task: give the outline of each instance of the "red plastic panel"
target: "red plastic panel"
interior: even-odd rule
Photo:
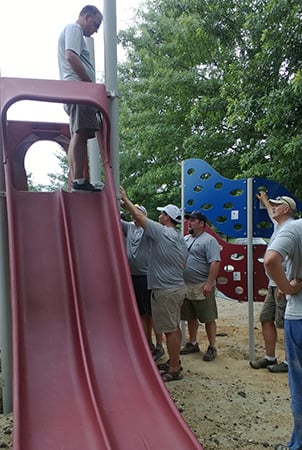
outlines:
[[[56,450],[60,448],[67,450],[181,449],[192,450],[202,448],[180,415],[158,373],[144,340],[132,287],[120,224],[120,215],[118,210],[109,157],[109,122],[104,120],[102,155],[105,173],[105,187],[102,192],[93,194],[60,192],[52,193],[21,192],[22,184],[14,159],[17,154],[9,144],[13,128],[15,143],[21,142],[26,134],[23,125],[10,127],[6,121],[6,108],[19,98],[52,101],[78,101],[95,103],[107,118],[107,107],[104,87],[90,84],[57,81],[2,79],[0,83],[1,95],[2,143],[6,160],[5,169],[7,196],[13,325],[14,401],[14,450]]]
[[[207,225],[207,232],[213,235],[218,241],[221,251],[221,263],[217,281],[217,288],[225,295],[230,298],[240,301],[248,301],[247,270],[247,246],[227,242],[222,239]],[[253,245],[253,297],[254,301],[264,301],[267,290],[268,280],[265,274],[263,263],[263,257],[266,249],[266,245]],[[185,222],[185,230],[187,229],[187,225]]]

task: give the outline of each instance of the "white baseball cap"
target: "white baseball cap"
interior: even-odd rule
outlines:
[[[275,199],[269,199],[269,203],[278,205],[283,204],[284,204],[290,207],[291,210],[294,211],[296,210],[296,202],[291,198],[287,196],[280,196]]]
[[[146,217],[147,215],[147,211],[145,207],[143,205],[135,204],[135,205],[139,210],[143,212]]]
[[[181,213],[180,209],[176,206],[172,204],[169,204],[164,207],[157,207],[157,210],[165,213],[173,220],[178,223],[181,223]]]

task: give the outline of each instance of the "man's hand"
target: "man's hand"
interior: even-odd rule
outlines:
[[[120,188],[121,199],[123,202],[124,203],[127,198],[127,195],[125,190],[121,185]]]
[[[144,228],[146,228],[147,218],[143,212],[133,204],[129,198],[128,198],[125,190],[121,185],[120,187],[121,203],[125,209],[129,212],[138,225]]]
[[[294,279],[290,281],[290,285],[293,286],[294,290],[291,294],[292,295],[294,295],[298,293],[302,288],[302,280],[298,279]]]
[[[203,295],[206,296],[210,294],[212,290],[212,284],[208,282],[205,282],[203,286]]]
[[[125,208],[125,200],[127,197],[126,192],[120,185],[120,191],[121,199],[120,201],[121,207]]]
[[[256,196],[263,204],[265,200],[268,200],[268,197],[266,192],[264,191],[260,191],[260,192],[256,194]]]

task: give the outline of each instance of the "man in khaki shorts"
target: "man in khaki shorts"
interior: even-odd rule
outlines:
[[[165,382],[176,381],[182,379],[181,369],[179,360],[181,341],[181,331],[179,326],[181,306],[184,300],[186,288],[184,282],[183,271],[185,266],[188,253],[186,243],[181,233],[177,230],[176,225],[181,222],[181,212],[179,208],[172,204],[167,205],[161,208],[157,208],[160,212],[159,219],[159,223],[152,220],[145,216],[128,198],[123,188],[120,187],[121,199],[125,208],[129,211],[135,221],[145,230],[146,236],[153,241],[147,275],[148,285],[148,289],[152,289],[151,300],[152,315],[155,330],[157,334],[164,333],[166,338],[166,342],[169,359],[166,363],[161,365],[163,369],[162,377]]]
[[[86,44],[85,37],[90,37],[99,30],[103,20],[102,14],[94,5],[86,5],[81,10],[75,23],[68,24],[61,33],[58,42],[58,60],[60,76],[60,80],[72,81],[95,82],[95,69],[93,59]],[[65,111],[69,117],[71,138],[69,143],[68,152],[69,167],[72,180],[72,192],[97,192],[101,190],[90,183],[85,176],[85,162],[87,159],[87,146],[88,140],[95,137],[95,132],[100,129],[100,122],[98,118],[97,110],[93,106],[80,104],[69,104],[64,106]]]
[[[268,291],[263,304],[262,310],[260,314],[260,319],[265,350],[264,356],[250,362],[250,366],[255,369],[267,369],[271,372],[276,373],[288,372],[288,366],[286,356],[279,364],[276,355],[276,347],[278,332],[284,328],[284,316],[286,305],[286,297],[279,289],[275,281],[268,276]],[[268,199],[267,194],[261,191],[257,196],[266,208],[269,216],[274,225],[274,231],[270,239],[269,245],[271,245],[284,225],[294,220],[296,209],[296,203],[292,198],[285,196],[280,196],[275,199]],[[283,265],[286,267],[286,258]]]
[[[199,352],[199,346],[197,342],[198,322],[204,323],[209,343],[207,350],[203,356],[203,361],[211,361],[215,359],[217,355],[216,345],[216,320],[218,316],[215,294],[215,281],[218,274],[220,263],[220,250],[217,240],[211,235],[205,231],[206,223],[206,218],[200,211],[194,211],[190,214],[184,216],[189,220],[188,225],[188,230],[189,234],[185,237],[189,253],[185,270],[184,271],[184,277],[187,288],[185,299],[181,312],[181,319],[188,322],[189,336],[189,340],[181,350],[182,355]]]

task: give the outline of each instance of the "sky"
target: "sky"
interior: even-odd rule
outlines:
[[[82,7],[89,3],[82,0],[54,0],[43,2],[39,0],[0,0],[0,15],[1,19],[0,32],[0,72],[2,77],[11,77],[41,79],[58,79],[57,50],[57,42],[59,34],[66,24],[75,22]],[[20,102],[8,110],[8,118],[23,120],[27,118],[31,120],[45,120],[49,117],[55,116],[57,121],[66,123],[68,119],[63,111],[61,105],[47,104],[41,110],[41,104],[32,106],[24,102]],[[26,159],[26,168],[35,174],[34,181],[38,183],[43,182],[47,173],[54,170],[49,168],[56,164],[56,158],[47,152],[42,157],[32,149]],[[140,6],[140,0],[116,0],[117,22],[117,31],[125,29],[133,23],[135,15],[135,10]],[[103,73],[103,26],[98,33],[93,35],[95,48],[96,75]],[[103,11],[103,0],[96,2],[90,2]],[[122,51],[118,48],[118,61],[123,57]]]

